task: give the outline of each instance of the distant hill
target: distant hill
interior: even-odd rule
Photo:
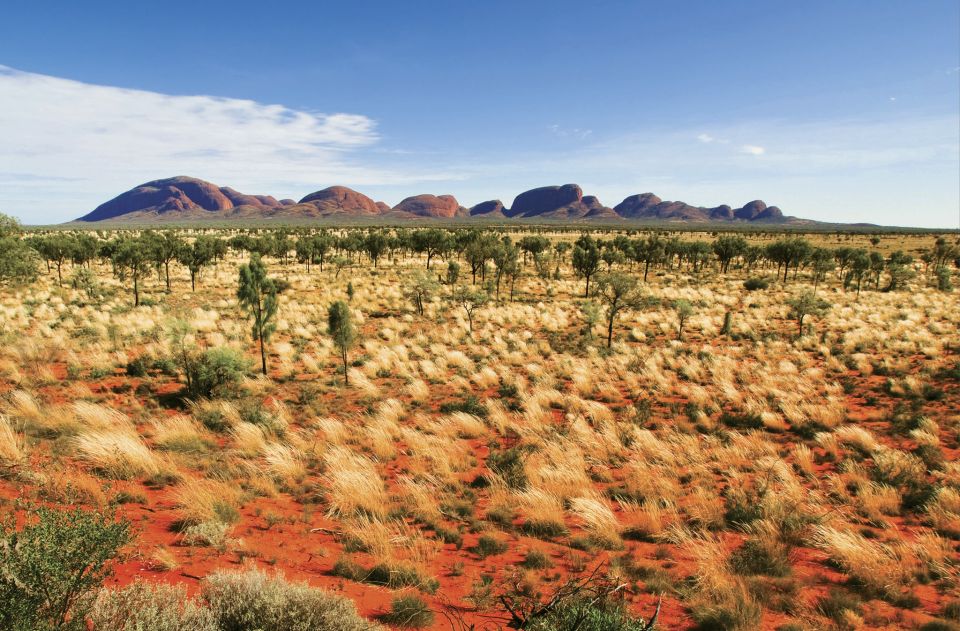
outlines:
[[[297,202],[291,199],[277,199],[268,195],[249,195],[196,178],[178,176],[153,181],[140,185],[104,203],[77,220],[83,222],[114,221],[190,221],[200,219],[378,219],[470,219],[581,221],[660,221],[706,223],[711,222],[801,224],[816,222],[785,216],[779,208],[756,199],[737,209],[727,205],[700,208],[680,201],[665,201],[652,193],[632,194],[612,208],[602,204],[597,197],[584,194],[580,186],[573,184],[539,187],[519,194],[508,209],[500,200],[491,200],[466,209],[451,195],[422,194],[406,198],[393,207],[344,186],[332,186],[307,195]]]

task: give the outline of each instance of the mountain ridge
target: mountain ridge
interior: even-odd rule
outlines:
[[[306,195],[298,201],[289,198],[279,199],[269,195],[250,195],[200,179],[187,176],[174,176],[141,184],[109,200],[75,221],[82,222],[117,221],[167,221],[205,219],[399,219],[403,220],[491,218],[507,220],[594,221],[635,221],[650,220],[690,223],[817,223],[810,220],[787,216],[776,206],[769,206],[761,200],[754,200],[736,209],[726,204],[714,207],[694,206],[681,201],[665,201],[650,192],[630,195],[614,207],[605,206],[596,196],[586,195],[578,184],[544,186],[525,191],[516,196],[509,208],[499,200],[491,200],[466,208],[453,195],[425,193],[408,197],[392,207],[345,186],[331,186]]]

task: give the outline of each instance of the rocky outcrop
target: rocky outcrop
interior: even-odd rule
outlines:
[[[195,178],[181,176],[148,182],[128,191],[101,205],[78,221],[96,221],[117,219],[145,221],[159,220],[168,221],[206,219],[320,219],[329,218],[406,219],[429,218],[445,219],[467,217],[560,220],[652,220],[686,222],[739,222],[796,223],[805,221],[784,216],[781,210],[757,199],[735,209],[728,205],[698,207],[679,201],[665,201],[652,193],[630,195],[613,208],[605,207],[597,197],[583,194],[581,187],[575,184],[539,187],[519,194],[509,209],[499,200],[485,201],[467,210],[451,195],[422,194],[406,198],[393,208],[345,186],[332,186],[307,195],[298,202],[291,199],[278,200],[270,195],[251,195]]]
[[[241,206],[248,206],[268,208],[276,207],[281,204],[274,197],[262,195],[247,195],[239,192],[229,187],[221,187],[219,190],[231,201],[234,207]]]
[[[399,215],[405,214],[420,217],[450,218],[467,215],[467,212],[452,195],[443,195],[437,196],[430,194],[421,194],[404,199],[392,209]]]
[[[566,184],[561,186],[546,186],[526,191],[518,195],[509,209],[505,214],[509,217],[533,217],[569,214],[565,209],[570,206],[579,203],[583,196],[582,188],[575,184]]]
[[[469,215],[473,217],[481,216],[486,217],[497,217],[501,218],[505,217],[505,208],[503,204],[500,200],[491,200],[480,203],[474,206],[469,209]]]
[[[135,212],[150,212],[159,214],[178,211],[197,209],[215,211],[233,208],[235,204],[218,187],[208,182],[194,178],[180,176],[148,182],[138,186],[100,205],[90,213],[79,219],[83,221],[97,221],[111,219]]]
[[[299,204],[311,204],[316,208],[320,216],[342,215],[361,216],[371,216],[381,214],[381,210],[371,198],[349,188],[341,186],[332,186],[310,194],[300,200]]]
[[[614,207],[614,211],[620,216],[626,218],[644,218],[650,215],[651,209],[662,203],[662,199],[650,192],[628,196],[620,203]]]

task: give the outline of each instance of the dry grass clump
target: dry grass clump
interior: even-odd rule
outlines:
[[[219,524],[230,525],[239,519],[240,494],[233,484],[208,479],[190,478],[183,481],[171,491],[178,510],[181,525],[186,527],[204,524]]]
[[[135,431],[128,429],[98,429],[83,432],[74,439],[78,455],[92,464],[98,472],[108,477],[119,479],[127,479],[155,475],[161,471],[161,462]]]
[[[328,489],[328,514],[345,517],[365,515],[380,518],[385,516],[389,503],[385,485],[372,460],[342,447],[333,447],[324,454],[325,477]]]
[[[9,420],[6,416],[0,415],[0,472],[5,467],[12,467],[20,463],[24,457],[24,450],[22,438],[13,428]]]
[[[812,544],[821,549],[853,578],[862,584],[883,593],[888,593],[911,583],[918,561],[907,544],[888,544],[870,540],[850,530],[844,530],[831,526],[822,525],[815,528],[812,538]]]
[[[596,496],[575,497],[570,500],[570,510],[582,524],[589,534],[592,541],[601,547],[608,549],[619,549],[624,546],[620,535],[621,527],[616,517],[604,499]]]

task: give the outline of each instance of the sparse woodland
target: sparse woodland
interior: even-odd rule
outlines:
[[[708,233],[568,227],[456,228],[201,229],[28,232],[0,223],[0,628],[372,630],[383,626],[446,629],[957,629],[960,625],[960,302],[954,289],[960,260],[956,234]],[[73,535],[96,544],[65,559]]]

